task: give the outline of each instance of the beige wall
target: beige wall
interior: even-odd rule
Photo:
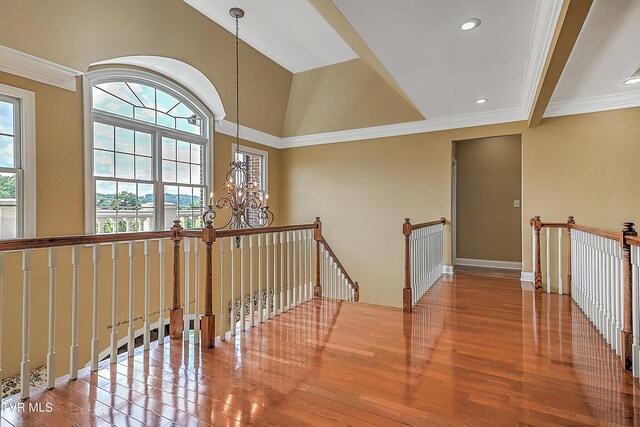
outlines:
[[[389,85],[360,58],[342,63],[294,74],[283,133],[286,136],[310,134],[421,120],[423,119],[421,114]]]
[[[64,0],[48,1],[26,0],[0,0],[0,44],[81,71],[87,71],[90,64],[99,61],[129,55],[154,55],[171,57],[192,65],[209,78],[219,92],[227,113],[227,120],[235,121],[235,45],[233,35],[182,1],[166,0],[114,0],[106,1]],[[292,74],[246,44],[241,42],[241,86],[242,124],[281,137],[291,84]]]
[[[323,219],[323,233],[354,280],[360,281],[362,302],[400,306],[403,277],[403,246],[402,225],[404,217],[410,217],[414,223],[438,219],[443,216],[451,221],[451,163],[452,141],[477,137],[488,137],[522,132],[524,123],[506,124],[336,144],[289,149],[282,152],[281,189],[283,197],[281,207],[287,223],[305,222],[316,215]],[[450,265],[450,221],[446,225],[445,250],[445,263]]]
[[[490,138],[474,139],[455,142],[457,166],[457,258],[521,262],[521,208],[514,208],[514,200],[521,200],[521,135],[510,135]]]
[[[555,222],[566,221],[568,215],[574,215],[577,223],[617,231],[622,230],[623,221],[640,222],[640,198],[636,189],[640,176],[638,161],[640,157],[640,107],[596,113],[544,119],[541,126],[529,129],[523,134],[523,269],[531,272],[531,230],[528,224],[529,218],[539,214],[544,221]]]
[[[417,222],[451,216],[451,189],[450,164],[453,141],[508,135],[522,135],[522,236],[521,247],[523,270],[531,272],[531,232],[527,221],[536,214],[549,221],[564,221],[567,215],[574,215],[579,223],[618,230],[624,220],[640,223],[640,198],[633,196],[633,185],[640,180],[637,160],[640,156],[640,107],[599,113],[545,119],[539,127],[529,128],[522,122],[354,142],[288,149],[282,152],[281,184],[282,198],[281,210],[286,222],[303,222],[316,215],[323,218],[323,232],[353,278],[361,283],[361,302],[400,306],[403,271],[402,218],[408,217]],[[445,263],[450,263],[450,227],[446,227]]]

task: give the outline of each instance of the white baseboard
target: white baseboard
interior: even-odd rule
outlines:
[[[533,272],[529,272],[521,271],[521,279],[519,279],[523,282],[534,282],[535,280],[535,276]]]
[[[456,265],[495,268],[508,269],[521,270],[522,266],[522,262],[512,262],[504,261],[488,260],[457,258],[456,261]]]
[[[447,274],[451,275],[454,274],[454,266],[452,265],[443,265],[443,274]]]

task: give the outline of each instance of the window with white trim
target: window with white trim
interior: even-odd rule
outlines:
[[[89,77],[91,96],[91,123],[89,139],[91,156],[91,205],[89,223],[95,226],[90,232],[105,233],[160,230],[170,228],[174,219],[180,219],[184,228],[199,228],[209,186],[211,114],[192,96],[178,85],[149,74],[138,72],[128,74],[100,71]]]
[[[35,95],[29,91],[0,84],[0,239],[35,237]]]
[[[264,200],[263,204],[268,205],[267,174],[268,153],[262,150],[244,146],[240,146],[239,152],[233,151],[234,160],[238,160],[246,163],[248,174],[247,179],[251,182],[255,183],[261,198]],[[261,225],[264,221],[259,218],[259,209],[255,209],[247,208],[246,218],[250,225]],[[237,176],[235,180],[242,180],[242,176]]]

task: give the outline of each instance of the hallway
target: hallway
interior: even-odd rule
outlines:
[[[514,278],[478,276],[468,273],[443,277],[423,298],[412,315],[404,315],[401,309],[347,302],[317,299],[206,351],[177,340],[160,347],[154,344],[147,354],[138,349],[132,359],[123,354],[115,365],[104,363],[96,374],[83,369],[75,382],[59,381],[54,391],[42,392],[26,402],[51,403],[53,413],[19,412],[3,402],[2,421],[17,425],[123,425],[129,416],[128,425],[243,425],[326,425],[330,424],[373,425],[592,425],[602,423],[631,424],[640,418],[640,391],[590,324],[567,296],[535,295],[529,286]]]

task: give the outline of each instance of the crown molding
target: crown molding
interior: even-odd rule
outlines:
[[[527,118],[533,106],[540,81],[553,39],[555,33],[555,29],[562,10],[563,0],[539,0],[537,4],[529,50],[532,54],[530,56],[526,66],[521,98],[521,109]]]
[[[574,99],[566,101],[558,101],[550,103],[544,115],[545,118],[605,111],[610,110],[629,108],[640,106],[640,90],[622,93],[585,98]]]
[[[0,71],[5,72],[36,81],[54,86],[71,91],[76,91],[76,77],[82,75],[82,72],[48,61],[26,53],[22,52],[0,45]]]
[[[287,148],[284,144],[282,138],[263,132],[241,125],[240,126],[240,139],[242,139],[278,149]],[[216,120],[216,123],[214,131],[223,134],[234,137],[236,136],[236,123],[225,120]]]
[[[519,108],[508,109],[472,114],[425,120],[396,124],[341,131],[289,137],[282,138],[283,148],[288,148],[371,139],[397,136],[432,132],[470,127],[512,122],[527,119]]]

